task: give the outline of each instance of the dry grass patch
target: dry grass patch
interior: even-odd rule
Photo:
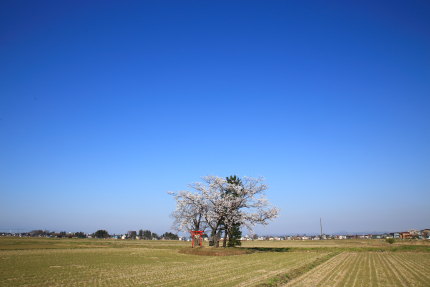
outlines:
[[[335,242],[317,242],[315,247],[307,243],[293,243],[294,247],[284,242],[258,242],[253,246],[249,243],[244,243],[244,248],[216,248],[208,247],[191,249],[189,242],[167,241],[72,239],[32,239],[0,238],[0,286],[154,286],[185,286],[252,286],[273,281],[277,285],[286,281],[275,282],[277,278],[284,278],[288,275],[287,280],[306,272],[290,282],[292,286],[430,286],[430,252],[419,252],[417,248],[413,248],[413,252],[406,252],[402,249],[398,249],[394,252],[367,252],[368,245],[364,245],[360,252],[354,252],[360,242],[351,242],[340,247],[332,246]],[[322,263],[328,254],[339,251],[345,251]],[[397,246],[405,249],[408,245]],[[376,243],[368,241],[373,247]]]
[[[239,286],[252,286],[262,282],[275,275],[286,273],[301,266],[308,264],[324,254],[312,252],[286,252],[282,253],[268,252],[258,252],[236,256],[201,256],[179,253],[179,249],[135,248],[118,248],[46,249],[0,251],[0,286],[165,286]]]
[[[180,253],[185,254],[193,255],[208,256],[226,256],[241,255],[253,253],[252,251],[248,249],[232,248],[221,248],[205,247],[201,247],[193,248],[189,247],[187,248],[183,248],[179,250]]]

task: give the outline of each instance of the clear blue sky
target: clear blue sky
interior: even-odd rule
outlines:
[[[0,229],[43,229],[92,232],[103,227],[112,233],[145,228],[160,233],[170,230],[174,200],[165,192],[184,189],[203,175],[264,176],[270,186],[267,197],[281,209],[281,217],[265,228],[256,228],[259,233],[275,234],[319,232],[319,218],[323,217],[326,232],[391,231],[430,227],[430,35],[430,3],[426,1],[188,1],[1,1],[0,10]]]

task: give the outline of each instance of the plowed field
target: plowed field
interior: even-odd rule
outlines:
[[[430,286],[430,253],[386,252],[363,252],[359,253],[349,252],[343,252],[303,275],[295,279],[285,286],[388,286]]]

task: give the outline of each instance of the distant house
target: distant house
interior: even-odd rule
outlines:
[[[411,232],[400,232],[400,238],[403,239],[411,239],[412,237],[413,236],[409,233]]]
[[[422,238],[425,239],[430,239],[430,229],[423,229],[422,231],[421,229]]]
[[[390,233],[390,237],[396,239],[400,239],[400,233],[396,232],[392,233]]]

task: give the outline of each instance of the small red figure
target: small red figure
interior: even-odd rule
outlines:
[[[198,237],[199,246],[202,246],[203,237],[204,231],[192,231],[194,230],[190,231],[192,239],[191,242],[192,240],[192,247],[194,247],[195,238],[196,240]]]

